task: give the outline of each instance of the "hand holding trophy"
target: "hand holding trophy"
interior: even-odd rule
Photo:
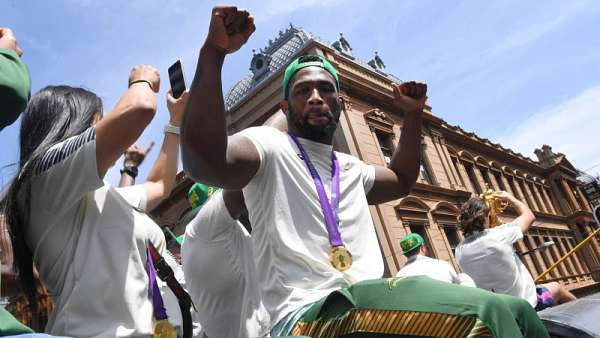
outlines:
[[[489,210],[490,223],[490,227],[494,227],[503,223],[499,220],[499,215],[508,207],[510,199],[515,197],[504,191],[500,191],[496,192],[492,189],[491,189],[487,183],[483,192],[480,196],[484,201]]]

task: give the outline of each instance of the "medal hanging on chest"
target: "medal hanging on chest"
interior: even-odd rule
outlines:
[[[339,163],[334,152],[332,150],[331,157],[332,164],[331,169],[332,180],[331,185],[331,199],[328,198],[322,181],[316,169],[312,163],[303,147],[294,134],[288,133],[300,152],[303,160],[309,171],[314,182],[323,214],[330,244],[329,256],[330,264],[339,271],[344,271],[348,269],[352,266],[352,255],[343,244],[339,230],[338,204],[340,195],[340,181],[339,183],[340,172]]]
[[[152,336],[156,338],[177,338],[176,328],[168,321],[168,317],[165,309],[164,304],[156,279],[156,272],[149,247],[147,249],[148,265],[150,289],[152,295],[153,313],[153,332]]]

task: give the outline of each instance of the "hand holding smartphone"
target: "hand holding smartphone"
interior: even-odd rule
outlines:
[[[176,99],[180,97],[186,89],[186,87],[183,70],[181,60],[179,59],[168,68],[169,79],[173,96]]]

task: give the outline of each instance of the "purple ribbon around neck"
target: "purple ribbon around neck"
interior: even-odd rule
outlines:
[[[338,226],[339,221],[338,214],[338,205],[340,192],[339,175],[340,177],[339,163],[334,151],[331,154],[332,166],[331,170],[332,174],[331,193],[331,199],[328,198],[324,188],[324,185],[316,169],[310,160],[308,155],[296,136],[291,133],[288,133],[296,145],[313,179],[317,192],[319,200],[324,217],[330,244],[333,247],[343,246],[343,244]]]
[[[156,277],[156,273],[151,253],[149,248],[147,248],[148,265],[149,275],[150,291],[151,289],[153,308],[154,316],[155,320],[163,320],[168,318],[164,305],[163,301],[157,282]]]

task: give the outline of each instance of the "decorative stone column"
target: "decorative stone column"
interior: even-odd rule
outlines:
[[[473,166],[473,171],[476,178],[483,192],[484,189],[485,191],[485,187],[486,181],[484,180],[480,170],[479,169],[478,165],[474,161]]]
[[[501,174],[501,178],[503,181],[504,185],[509,193],[510,193],[514,196],[518,198],[517,194],[513,189],[510,184],[507,177],[504,173]]]
[[[549,210],[551,213],[556,215],[558,213],[557,212],[550,197],[547,192],[545,187],[543,185],[539,185],[538,188],[541,192],[542,196],[544,199],[546,203],[549,208]]]
[[[522,202],[527,204],[527,199],[525,193],[522,189],[520,183],[519,185],[519,180],[520,178],[516,176],[513,176],[513,180],[515,188],[517,191],[519,196],[522,200]]]
[[[526,197],[526,200],[530,201],[532,205],[534,211],[541,211],[542,209],[538,206],[536,201],[533,195],[533,193],[534,192],[530,191],[530,187],[527,183],[527,180],[524,178],[522,178],[521,181],[525,190],[526,195],[527,193],[528,200]]]
[[[550,213],[550,212],[539,190],[539,189],[538,185],[534,182],[529,182],[532,183],[528,186],[532,189],[532,193],[534,194],[534,198],[538,197],[535,199],[539,206],[541,211],[545,213]]]
[[[569,203],[566,196],[562,196],[561,192],[555,180],[551,178],[550,181],[554,194],[554,195],[558,201],[561,208],[562,208],[563,214],[564,215],[566,216],[574,212],[573,208]]]
[[[573,193],[568,184],[564,178],[560,178],[560,182],[567,196],[567,198],[571,206],[573,211],[581,210],[580,206],[579,206]]]
[[[492,187],[490,187],[496,191],[500,191],[501,189],[495,177],[492,173],[492,171],[491,167],[489,168],[487,168],[487,172],[486,173],[488,177],[488,180],[492,183]]]
[[[591,209],[590,204],[585,197],[585,196],[581,190],[581,189],[576,183],[575,186],[577,192],[580,197],[582,206],[583,206],[586,211],[592,212],[592,207]]]
[[[536,258],[535,259],[539,266],[542,270],[540,274],[544,272],[549,267],[547,267],[543,258],[539,250],[536,250],[532,255],[532,260],[534,256]],[[525,237],[524,235],[524,240],[528,242],[530,249],[534,249],[538,246],[531,235],[527,235]],[[550,271],[546,276],[546,278],[554,278],[556,277],[554,271]],[[535,275],[534,278],[536,277]]]

